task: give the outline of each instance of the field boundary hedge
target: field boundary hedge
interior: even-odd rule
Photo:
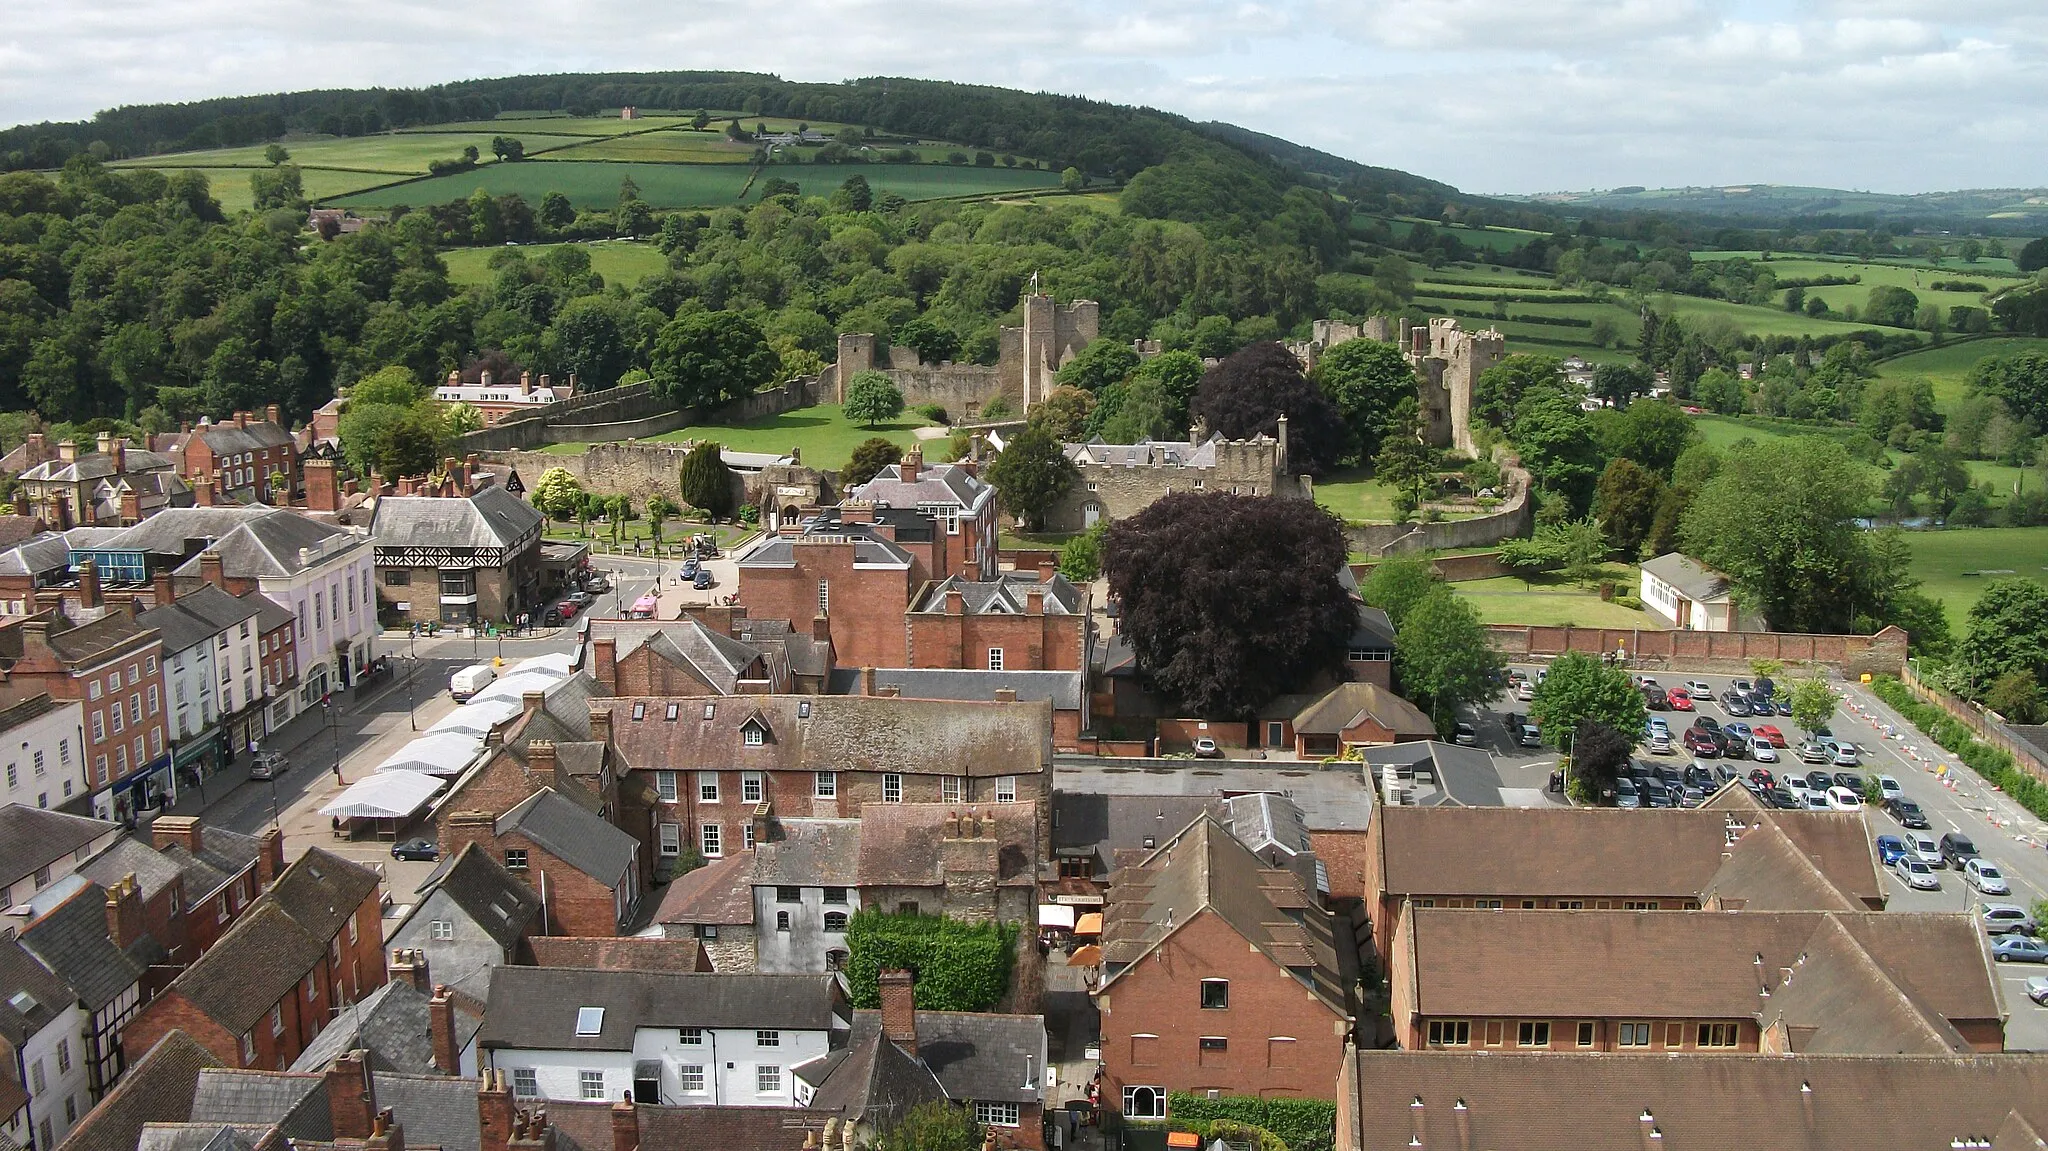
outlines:
[[[1987,783],[1999,788],[2040,819],[2048,820],[2048,783],[2021,766],[2014,754],[1976,738],[1984,719],[1971,713],[1968,720],[1953,713],[1955,707],[1968,708],[1958,700],[1951,705],[1924,683],[1911,686],[1892,676],[1875,676],[1870,684],[1872,691],[1928,737],[1953,754]],[[1921,695],[1929,696],[1940,702],[1923,702]]]

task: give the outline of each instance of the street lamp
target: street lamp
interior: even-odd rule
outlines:
[[[406,665],[405,683],[408,699],[409,724],[414,732],[418,731],[416,716],[416,707],[413,682],[417,667],[417,657],[409,651],[405,657]]]
[[[323,699],[324,717],[331,734],[334,751],[334,762],[332,770],[337,783],[342,783],[342,755],[339,740],[339,712],[337,706],[330,695]]]

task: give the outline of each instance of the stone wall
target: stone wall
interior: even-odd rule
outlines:
[[[1345,530],[1350,550],[1359,555],[1387,555],[1426,550],[1444,550],[1485,546],[1529,535],[1533,525],[1533,507],[1529,495],[1529,476],[1518,468],[1504,468],[1516,492],[1497,512],[1473,518],[1430,523],[1347,525]]]
[[[1438,578],[1446,582],[1466,582],[1501,577],[1512,573],[1501,561],[1498,551],[1478,554],[1434,557],[1431,561],[1432,568]],[[1350,564],[1355,578],[1362,584],[1377,566],[1376,562]]]
[[[1249,440],[1224,440],[1215,444],[1216,466],[1207,468],[1160,465],[1079,464],[1079,479],[1046,516],[1046,530],[1061,532],[1083,531],[1093,519],[1119,520],[1137,514],[1168,493],[1195,490],[1293,498],[1313,498],[1312,480],[1286,474],[1285,421],[1281,423],[1282,440],[1261,435]]]
[[[480,453],[485,460],[518,468],[530,490],[547,469],[559,467],[569,472],[584,490],[607,495],[626,495],[639,510],[648,498],[659,493],[673,500],[679,499],[679,468],[693,445],[685,443],[599,442],[578,455],[520,449]],[[768,494],[782,488],[804,487],[806,496],[798,504],[821,502],[820,495],[837,490],[832,472],[782,464],[757,474],[735,473],[735,499],[741,503],[763,505]]]
[[[1099,308],[1095,301],[1081,300],[1058,306],[1051,297],[1033,293],[1023,298],[1024,325],[1002,327],[999,332],[998,363],[994,366],[955,363],[923,364],[913,349],[891,348],[885,357],[878,353],[876,336],[868,333],[842,333],[838,338],[837,360],[822,379],[821,394],[834,396],[843,404],[845,386],[856,372],[873,369],[884,372],[902,389],[907,407],[939,403],[951,415],[972,417],[990,400],[1000,396],[1019,414],[1052,390],[1054,373],[1097,337]]]
[[[565,401],[459,436],[457,454],[538,448],[550,443],[602,443],[655,436],[703,422],[734,423],[767,418],[818,402],[818,378],[805,377],[791,380],[782,387],[761,391],[709,411],[696,408],[675,409],[653,394],[648,384],[635,384]]]
[[[1907,633],[1893,626],[1871,636],[1765,632],[1710,632],[1540,626],[1489,625],[1491,644],[1512,659],[1553,656],[1575,651],[1591,655],[1625,651],[1631,660],[1659,662],[1677,670],[1748,670],[1749,660],[1768,659],[1789,663],[1817,663],[1833,666],[1847,674],[1876,673],[1897,674],[1905,662]]]

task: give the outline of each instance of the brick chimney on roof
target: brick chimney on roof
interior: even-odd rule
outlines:
[[[80,561],[78,571],[79,575],[78,594],[81,607],[89,609],[103,607],[104,603],[95,561],[88,558]]]
[[[913,972],[902,969],[887,969],[878,974],[878,990],[880,998],[883,1031],[885,1036],[909,1054],[917,1054],[918,1038],[915,1016],[915,985]]]
[[[233,418],[234,425],[238,429],[246,429],[250,416],[250,412],[244,410],[234,411]]]
[[[206,583],[226,590],[224,571],[222,560],[217,551],[207,550],[200,554],[200,570],[202,580]]]
[[[281,426],[281,409],[279,405],[274,404],[266,405],[265,412],[265,418],[268,423]]]
[[[152,847],[160,852],[173,844],[181,846],[189,853],[196,855],[202,850],[203,830],[200,821],[194,817],[165,815],[154,820],[150,830]]]
[[[155,606],[163,606],[174,602],[175,598],[174,578],[168,569],[162,569],[153,574],[152,583]]]
[[[303,465],[305,492],[305,506],[308,511],[339,511],[341,504],[335,462],[329,459],[307,459]]]
[[[339,1056],[325,1073],[332,1132],[337,1139],[364,1139],[370,1136],[377,1111],[372,1071],[367,1050],[356,1049]]]
[[[914,447],[905,454],[899,466],[899,473],[901,481],[906,484],[912,484],[918,482],[923,463],[922,454],[920,449]]]
[[[460,1053],[457,1045],[453,1002],[448,988],[444,985],[437,985],[433,989],[429,1004],[432,1053],[435,1069],[443,1075],[456,1076],[460,1074]]]
[[[135,873],[130,872],[106,891],[105,907],[109,939],[117,949],[125,950],[139,939],[145,932],[143,902]]]
[[[589,716],[590,735],[593,742],[609,743],[611,738],[611,711],[609,705],[591,700]]]
[[[641,1138],[636,1103],[629,1097],[613,1104],[611,1109],[612,1151],[637,1151]]]
[[[397,948],[392,950],[388,966],[389,974],[393,980],[402,980],[424,995],[432,995],[434,986],[430,977],[430,965],[423,951],[409,948]]]
[[[592,677],[612,694],[617,694],[616,640],[612,635],[592,638]]]
[[[482,1073],[478,1093],[479,1151],[506,1151],[512,1135],[516,1114],[507,1072],[496,1069],[485,1069]]]

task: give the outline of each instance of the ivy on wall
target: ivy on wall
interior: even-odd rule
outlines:
[[[1015,954],[1016,926],[1007,924],[971,924],[936,915],[885,913],[863,909],[851,917],[846,935],[850,953],[847,973],[852,1003],[858,1008],[879,1008],[878,975],[885,969],[903,968],[915,972],[917,1007],[922,1010],[981,1012],[993,1008],[1007,992]]]

